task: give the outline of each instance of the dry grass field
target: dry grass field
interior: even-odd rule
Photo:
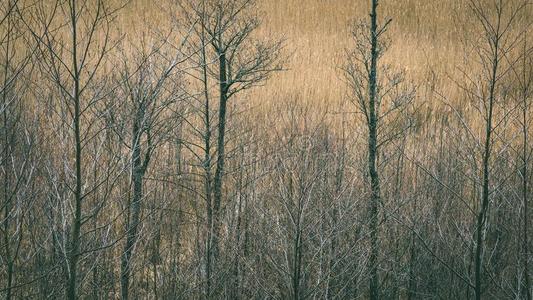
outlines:
[[[254,114],[268,115],[271,111],[270,105],[277,105],[292,99],[301,103],[309,103],[323,112],[352,111],[350,107],[339,108],[346,104],[347,89],[340,69],[345,62],[346,50],[352,47],[349,28],[355,21],[368,20],[369,1],[357,0],[257,0],[258,14],[263,22],[255,34],[256,38],[285,39],[285,53],[289,56],[284,71],[276,74],[262,86],[240,96],[248,105],[263,108],[254,110]],[[380,3],[381,21],[392,19],[387,35],[391,44],[382,61],[398,70],[404,70],[406,77],[418,88],[417,101],[432,112],[433,117],[439,116],[442,111],[451,112],[433,92],[437,91],[449,97],[448,100],[460,106],[469,106],[462,101],[460,91],[453,81],[459,79],[458,67],[464,67],[467,60],[464,44],[466,20],[469,20],[467,2],[452,0],[410,0],[392,1]],[[171,19],[178,14],[179,9],[171,1],[155,2],[147,0],[131,0],[119,16],[116,25],[122,33],[135,40],[140,32],[149,28],[168,28]],[[530,7],[526,13],[532,15]],[[491,0],[483,0],[486,5]]]
[[[263,27],[264,34],[282,35],[287,38],[289,52],[294,53],[291,58],[288,72],[280,76],[277,88],[281,93],[304,90],[310,101],[332,101],[342,96],[345,87],[339,78],[338,68],[342,65],[346,48],[350,46],[349,27],[352,22],[361,18],[368,19],[369,1],[330,1],[322,0],[300,1],[261,1],[261,6],[266,15]],[[454,35],[455,27],[450,17],[456,10],[459,14],[461,8],[452,5],[458,1],[388,1],[383,3],[382,20],[393,18],[390,34],[392,41],[392,47],[386,56],[386,61],[403,68],[414,78],[424,80],[430,67],[445,70],[452,67],[457,53],[456,47],[458,40]]]
[[[350,46],[350,26],[355,20],[368,19],[369,2],[361,0],[261,0],[257,3],[262,22],[261,26],[257,33],[258,38],[266,37],[286,39],[286,51],[290,56],[284,72],[278,74],[263,87],[255,90],[253,98],[262,103],[274,101],[297,95],[304,101],[310,101],[316,104],[324,104],[339,101],[345,94],[345,85],[340,77],[339,67],[344,63],[346,48]],[[386,55],[385,61],[406,70],[407,74],[419,84],[425,83],[430,71],[451,73],[461,57],[460,30],[453,20],[463,18],[466,6],[460,1],[449,0],[439,1],[403,0],[401,1],[385,1],[381,4],[383,21],[392,17],[389,35],[392,41],[391,48]],[[145,26],[145,20],[157,27],[165,27],[165,20],[168,20],[171,9],[164,10],[160,8],[172,8],[172,5],[157,4],[147,0],[131,0],[117,23],[127,34],[134,35],[139,26]]]
[[[289,56],[284,71],[275,74],[262,86],[240,95],[241,105],[254,108],[250,113],[253,120],[268,120],[257,125],[276,123],[270,116],[284,103],[294,101],[312,106],[316,120],[323,118],[323,114],[332,115],[330,129],[337,132],[340,119],[334,115],[339,112],[351,112],[355,109],[348,103],[346,85],[341,70],[346,58],[346,50],[353,46],[350,37],[350,26],[355,22],[369,19],[370,1],[357,0],[258,0],[258,13],[262,21],[261,26],[255,34],[258,39],[270,38],[286,40],[284,53]],[[435,136],[432,131],[436,128],[430,124],[450,117],[453,113],[434,92],[438,92],[450,98],[446,100],[461,108],[469,106],[454,81],[461,75],[456,68],[465,66],[464,27],[469,8],[465,1],[447,0],[437,1],[403,0],[399,1],[383,1],[380,6],[382,22],[392,19],[387,35],[391,44],[382,61],[397,70],[404,70],[407,78],[418,89],[416,101],[420,106],[427,132],[420,137]],[[160,4],[145,0],[132,0],[119,17],[117,24],[121,31],[134,39],[137,32],[145,28],[147,23],[156,28],[166,28],[170,19],[177,14],[178,8],[172,4]],[[361,126],[354,124],[354,130],[360,134]],[[472,126],[479,128],[481,135],[482,125],[475,122]],[[268,128],[261,128],[261,134],[269,134]]]

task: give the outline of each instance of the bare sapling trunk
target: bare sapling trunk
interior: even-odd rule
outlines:
[[[377,169],[377,129],[378,123],[376,111],[377,83],[378,38],[377,17],[377,12],[378,0],[372,0],[371,23],[370,27],[371,41],[371,55],[369,79],[369,108],[368,131],[368,168],[371,184],[370,209],[370,255],[369,259],[370,271],[370,280],[369,284],[370,294],[370,299],[375,300],[379,299],[378,257],[378,220],[379,214],[378,210],[380,199],[380,181]]]
[[[126,241],[121,258],[121,298],[125,300],[129,298],[129,286],[131,274],[131,259],[137,238],[138,229],[140,220],[141,206],[141,201],[143,197],[143,179],[149,162],[151,157],[151,149],[148,149],[144,158],[141,157],[142,153],[142,146],[140,142],[142,134],[142,129],[145,116],[143,107],[138,107],[133,124],[132,133],[132,154],[131,173],[132,189],[131,210],[128,210],[128,221],[126,225]]]
[[[370,194],[368,200],[368,220],[369,256],[367,265],[368,275],[368,288],[369,298],[374,300],[382,298],[379,274],[380,234],[379,226],[381,213],[379,208],[382,204],[382,187],[380,181],[380,172],[379,157],[383,147],[404,136],[411,127],[410,117],[412,104],[415,94],[415,88],[406,82],[403,72],[391,70],[387,65],[381,65],[379,61],[388,48],[388,39],[384,35],[392,19],[389,19],[380,25],[378,21],[378,0],[371,0],[370,20],[355,23],[351,33],[354,44],[354,49],[347,49],[347,62],[343,68],[344,76],[350,89],[348,99],[355,104],[358,110],[363,116],[367,133],[366,141],[367,145],[367,158],[366,165]],[[395,89],[398,93],[389,93]]]
[[[124,123],[130,124],[130,132],[124,134],[130,136],[130,144],[129,148],[131,157],[130,173],[131,187],[131,199],[128,199],[125,222],[125,233],[126,239],[121,256],[121,272],[120,276],[121,288],[121,299],[128,299],[130,294],[130,282],[133,275],[133,259],[137,242],[139,238],[139,228],[142,223],[141,214],[143,201],[145,197],[144,186],[145,176],[155,151],[169,133],[176,129],[175,124],[169,121],[169,116],[172,116],[171,120],[177,120],[181,115],[172,115],[171,111],[178,110],[176,105],[181,98],[180,90],[177,85],[171,85],[180,73],[178,66],[185,60],[179,60],[180,51],[168,58],[165,51],[168,42],[164,40],[153,44],[149,50],[143,49],[131,58],[132,62],[125,59],[123,63],[124,67],[118,80],[121,87],[121,96],[129,100],[130,105],[126,107],[124,116],[116,116],[115,119],[126,117]],[[158,60],[158,56],[165,59]]]
[[[78,12],[76,6],[76,1],[69,1],[70,11],[70,24],[72,28],[72,33],[71,37],[72,41],[72,55],[71,59],[73,75],[72,76],[73,85],[72,98],[74,108],[73,121],[74,125],[75,159],[75,179],[74,202],[74,214],[71,227],[72,228],[71,239],[69,243],[68,254],[69,270],[68,275],[67,298],[71,300],[77,299],[76,288],[77,290],[77,266],[79,255],[80,240],[82,216],[82,190],[83,186],[82,169],[82,147],[80,123],[81,113],[80,76],[80,71],[78,65],[78,59],[77,50],[78,44],[77,37],[77,16]]]

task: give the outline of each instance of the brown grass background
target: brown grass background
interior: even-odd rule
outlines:
[[[274,76],[265,86],[255,90],[253,94],[255,99],[260,98],[260,103],[269,103],[273,100],[295,96],[318,105],[339,101],[345,93],[345,86],[340,77],[339,68],[344,60],[344,51],[349,45],[349,26],[355,20],[368,17],[369,1],[359,0],[258,0],[258,5],[263,22],[257,34],[259,38],[286,38],[286,53],[290,54],[287,70]],[[382,1],[380,6],[381,20],[392,18],[389,34],[393,44],[386,55],[385,61],[406,70],[408,76],[419,84],[425,81],[430,70],[441,73],[453,71],[460,49],[460,39],[459,28],[454,20],[462,17],[465,7],[462,1],[448,0],[437,1],[409,0],[393,1]],[[147,21],[158,27],[165,27],[171,10],[156,1],[144,0],[132,0],[119,17],[117,24],[128,35],[134,34]]]

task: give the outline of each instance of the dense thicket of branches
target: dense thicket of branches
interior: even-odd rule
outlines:
[[[431,72],[425,85],[409,81],[408,68],[386,58],[393,37],[386,30],[394,24],[394,16],[381,16],[380,9],[388,1],[369,0],[369,17],[351,24],[350,44],[336,79],[346,83],[346,102],[332,105],[325,111],[300,97],[273,100],[268,108],[254,106],[257,85],[276,89],[276,73],[284,70],[291,58],[286,41],[256,34],[262,22],[255,0],[168,0],[168,28],[146,28],[132,36],[114,31],[124,4],[101,0],[71,0],[45,1],[1,0],[0,13],[0,295],[6,299],[414,299],[532,299],[531,210],[533,171],[533,46],[530,35],[531,5],[527,0],[468,0],[469,18],[457,20],[465,59],[453,76]],[[454,91],[442,91],[433,82],[446,79],[454,83]]]

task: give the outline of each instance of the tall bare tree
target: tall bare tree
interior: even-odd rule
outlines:
[[[129,282],[132,275],[132,257],[138,237],[139,226],[141,222],[141,207],[144,196],[143,187],[144,178],[155,150],[169,135],[175,128],[175,120],[179,119],[177,105],[181,99],[182,91],[179,86],[180,64],[186,59],[179,59],[178,55],[168,58],[164,49],[165,41],[157,43],[148,49],[143,40],[139,53],[128,59],[128,55],[124,54],[123,64],[117,84],[120,90],[119,99],[128,99],[125,103],[126,111],[117,110],[120,114],[113,113],[112,120],[117,123],[116,127],[121,141],[130,149],[132,194],[126,207],[125,235],[126,239],[121,257],[121,299],[129,299]]]
[[[530,133],[532,120],[531,115],[531,110],[533,91],[533,50],[528,39],[530,31],[528,27],[530,24],[526,23],[523,31],[522,44],[518,61],[520,63],[511,66],[514,77],[517,83],[517,98],[519,105],[518,127],[521,134],[521,150],[519,150],[519,172],[521,179],[522,217],[522,228],[521,228],[523,239],[521,247],[522,251],[523,271],[523,283],[521,283],[521,290],[522,296],[526,299],[531,300],[531,296],[529,268],[529,262],[530,256],[529,251],[529,216],[530,182],[531,174],[529,168],[531,161],[532,150],[530,148]]]
[[[508,115],[505,106],[507,97],[506,88],[506,79],[509,72],[516,63],[513,59],[507,60],[508,57],[514,57],[514,51],[518,45],[520,34],[516,34],[523,10],[528,6],[527,2],[523,1],[516,3],[504,0],[495,1],[487,6],[482,1],[470,0],[468,3],[470,11],[477,25],[475,28],[480,31],[473,33],[481,39],[472,39],[475,55],[478,62],[479,76],[472,75],[470,71],[465,71],[467,82],[465,86],[469,86],[465,90],[469,99],[482,105],[481,116],[484,128],[484,136],[480,139],[481,149],[481,188],[479,205],[476,213],[475,230],[474,269],[474,291],[475,299],[482,299],[484,294],[484,267],[485,235],[492,195],[497,191],[499,185],[493,185],[494,149],[498,140],[498,130],[502,128]]]
[[[380,215],[379,208],[382,204],[382,186],[380,182],[379,159],[381,148],[386,144],[402,135],[411,125],[407,123],[393,124],[403,119],[404,115],[413,99],[414,89],[406,87],[404,75],[400,72],[396,73],[391,72],[386,66],[381,66],[380,61],[388,46],[388,40],[382,35],[386,32],[391,19],[378,25],[378,0],[371,0],[371,7],[369,23],[363,22],[356,23],[352,28],[353,50],[348,50],[348,60],[343,69],[346,80],[350,89],[349,99],[351,99],[363,115],[368,134],[367,145],[367,165],[370,184],[369,211],[369,223],[370,251],[368,264],[370,274],[369,281],[370,299],[380,299],[379,270],[379,231]]]
[[[24,243],[24,236],[28,228],[24,226],[34,202],[35,190],[32,186],[36,176],[36,145],[35,128],[30,122],[34,121],[26,98],[28,91],[31,87],[29,80],[32,71],[31,64],[35,47],[28,43],[25,29],[20,19],[25,7],[15,0],[9,0],[0,4],[0,66],[1,70],[0,93],[1,97],[0,112],[1,126],[0,169],[2,181],[2,190],[0,206],[1,216],[1,260],[3,265],[2,278],[5,274],[5,284],[1,288],[7,300],[17,297],[14,288],[17,284],[17,270],[21,265],[19,261],[20,256],[30,253]]]
[[[193,30],[198,39],[197,46],[201,47],[200,56],[201,80],[203,84],[205,100],[205,120],[206,132],[204,136],[205,166],[205,183],[207,212],[206,293],[208,297],[212,297],[212,287],[211,278],[219,256],[222,221],[223,188],[226,154],[226,140],[228,105],[229,100],[242,91],[258,85],[267,80],[272,72],[281,70],[283,59],[281,53],[282,41],[261,41],[253,38],[252,33],[258,28],[260,21],[256,12],[256,4],[254,0],[229,1],[225,0],[184,1],[181,5],[188,14],[188,21],[196,25]],[[218,96],[218,115],[216,129],[216,145],[211,145],[210,115],[209,111],[211,92]],[[208,78],[214,79],[218,86],[215,92],[208,84]],[[216,154],[212,157],[211,148],[215,148]],[[212,158],[217,160],[211,163]]]
[[[92,127],[96,122],[88,125],[84,120],[88,120],[92,109],[102,100],[103,82],[96,80],[102,76],[99,72],[112,45],[110,32],[113,10],[103,1],[71,1],[54,1],[49,5],[45,3],[39,5],[26,21],[38,46],[41,57],[40,63],[44,75],[50,79],[58,94],[59,102],[52,105],[54,107],[65,107],[65,117],[62,121],[68,128],[68,135],[72,136],[73,142],[70,146],[73,153],[73,157],[68,159],[73,172],[66,176],[74,178],[73,182],[67,179],[64,183],[72,193],[68,202],[68,214],[64,216],[70,227],[67,237],[68,241],[65,251],[65,298],[76,300],[79,296],[79,287],[78,264],[82,255],[82,226],[94,216],[94,207],[87,207],[86,202],[102,183],[102,181],[94,183],[92,187],[87,187],[88,180],[85,176],[84,150],[98,135],[100,131],[92,132]]]

